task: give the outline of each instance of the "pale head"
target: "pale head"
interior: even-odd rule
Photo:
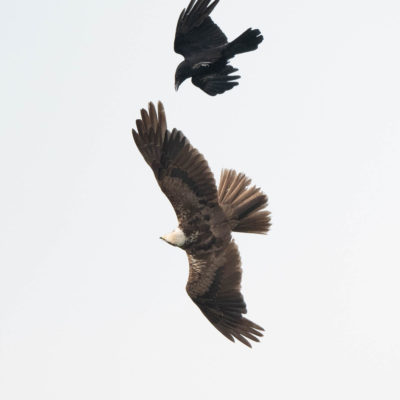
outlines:
[[[184,233],[180,228],[176,228],[175,230],[161,237],[161,239],[174,246],[181,247],[183,246],[186,240],[185,234]]]

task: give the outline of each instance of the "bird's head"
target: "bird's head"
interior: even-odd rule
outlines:
[[[184,233],[180,228],[176,228],[175,230],[159,238],[161,239],[173,246],[180,247],[181,247],[185,244],[186,238],[186,237]]]
[[[177,91],[179,87],[185,80],[191,76],[191,68],[187,61],[182,61],[179,65],[176,71],[175,76],[175,90]]]

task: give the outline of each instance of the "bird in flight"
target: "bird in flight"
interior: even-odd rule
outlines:
[[[176,53],[183,55],[184,61],[179,64],[175,76],[175,89],[177,90],[183,81],[191,77],[193,84],[212,96],[223,93],[238,85],[239,75],[230,75],[238,70],[229,64],[229,60],[237,54],[254,51],[262,41],[263,37],[258,29],[248,29],[233,41],[228,43],[227,38],[220,28],[210,18],[211,13],[220,0],[201,0],[191,0],[187,8],[182,11],[178,20],[174,44],[174,49]]]
[[[258,187],[250,186],[251,180],[244,175],[233,170],[222,170],[218,190],[213,175],[206,160],[191,144],[181,131],[175,129],[168,131],[164,107],[159,101],[158,112],[153,104],[149,103],[149,111],[141,109],[141,118],[136,121],[137,130],[132,130],[134,140],[140,152],[153,171],[158,184],[171,203],[176,213],[179,225],[174,231],[161,237],[164,241],[186,251],[189,264],[189,275],[186,289],[189,296],[213,325],[232,342],[236,339],[250,347],[249,339],[258,342],[262,334],[263,328],[244,317],[247,312],[246,305],[240,291],[242,274],[241,261],[238,248],[231,236],[231,232],[242,232],[266,234],[270,226],[270,214],[266,209],[268,198]]]

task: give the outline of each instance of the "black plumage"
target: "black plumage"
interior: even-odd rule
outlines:
[[[175,85],[176,91],[184,80],[191,77],[193,84],[212,96],[223,93],[231,89],[238,84],[239,75],[231,75],[239,70],[229,65],[229,60],[238,54],[255,50],[262,41],[263,37],[258,29],[248,29],[232,42],[228,42],[227,38],[220,28],[210,19],[210,15],[220,0],[191,0],[187,8],[182,11],[178,20],[174,44],[175,52],[184,56],[185,60],[178,66],[175,76]]]

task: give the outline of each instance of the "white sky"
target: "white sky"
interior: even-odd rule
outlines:
[[[400,5],[398,1],[339,0],[221,1],[212,16],[231,40],[250,26],[262,30],[265,40],[257,51],[232,60],[242,76],[238,88],[212,99],[186,81],[175,94],[174,71],[181,58],[172,49],[176,20],[187,1],[133,0],[5,1],[0,4],[0,370],[0,398],[5,400],[170,399],[245,399],[251,397],[275,400],[400,399],[399,247],[400,95]],[[218,178],[223,166],[243,171],[270,196],[273,225],[268,237],[236,234],[244,269],[243,290],[251,319],[266,329],[265,339],[251,350],[226,340],[203,316],[184,291],[188,272],[186,254],[158,239],[177,225],[173,209],[156,184],[152,172],[136,149],[130,131],[141,107],[160,99],[165,104],[169,126],[181,129],[205,156]]]

